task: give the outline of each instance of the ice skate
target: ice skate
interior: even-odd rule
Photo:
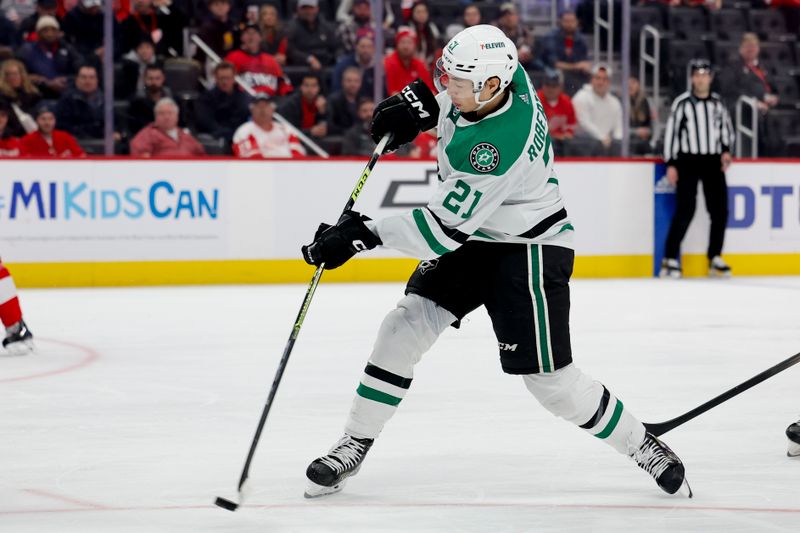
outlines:
[[[709,267],[709,277],[716,278],[731,278],[731,269],[729,265],[719,256],[715,256],[710,260]]]
[[[792,424],[787,428],[786,433],[789,440],[789,444],[787,452],[787,456],[792,457],[800,457],[800,421]]]
[[[665,258],[662,261],[661,268],[659,274],[659,278],[665,278],[678,279],[682,278],[682,273],[680,265],[677,259]]]
[[[328,454],[313,461],[307,469],[306,473],[308,484],[305,493],[305,498],[313,498],[339,492],[344,486],[347,478],[357,473],[366,454],[374,442],[374,439],[361,439],[345,434],[329,452]]]
[[[685,469],[683,463],[669,447],[650,433],[646,433],[644,440],[637,451],[631,456],[637,464],[654,478],[661,489],[670,494],[674,494],[680,491],[691,498],[692,494],[691,488],[685,478]]]
[[[2,346],[10,353],[16,355],[26,355],[34,351],[33,339],[33,335],[23,320],[20,321],[6,329],[6,336],[2,342]]]

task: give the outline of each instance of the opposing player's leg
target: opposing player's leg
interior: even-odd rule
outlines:
[[[685,482],[684,467],[680,460],[667,446],[645,431],[644,427],[605,386],[589,377],[572,364],[569,325],[569,284],[574,258],[572,250],[555,246],[528,245],[521,258],[512,253],[496,268],[499,276],[494,288],[495,296],[486,303],[499,341],[501,361],[504,371],[511,374],[521,374],[527,388],[542,405],[552,413],[573,423],[633,459],[654,478],[662,489],[670,493],[676,493]],[[524,283],[528,285],[524,292],[518,288]],[[691,493],[687,483],[685,491]],[[515,310],[507,313],[509,307]]]
[[[447,260],[425,261],[420,264],[408,284],[407,294],[385,318],[379,330],[375,344],[357,389],[345,428],[345,434],[327,453],[310,464],[306,473],[308,480],[305,497],[317,497],[340,491],[349,477],[357,473],[368,451],[388,420],[393,416],[411,386],[414,366],[444,330],[478,306],[472,292],[462,290],[457,286],[462,279],[466,279],[464,270],[457,271],[455,267],[466,252],[453,252]]]
[[[0,261],[0,320],[5,328],[5,336],[2,342],[2,346],[11,353],[18,354],[27,354],[33,350],[33,336],[23,319],[14,281],[6,267]]]
[[[789,440],[789,446],[786,454],[790,457],[800,457],[800,420],[797,422],[792,424],[787,428],[786,433]]]

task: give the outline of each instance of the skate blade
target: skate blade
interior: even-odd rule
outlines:
[[[684,480],[681,486],[677,492],[677,493],[682,495],[688,498],[693,498],[693,492],[687,480],[684,477]]]
[[[729,279],[731,278],[731,274],[730,272],[726,272],[710,271],[708,275],[709,278],[716,279]]]
[[[8,353],[14,356],[20,356],[27,355],[31,354],[35,352],[35,346],[32,340],[25,340],[8,344],[5,348]]]
[[[310,499],[316,498],[336,493],[341,491],[346,483],[346,478],[337,484],[330,487],[319,485],[309,480],[304,495],[305,498]]]

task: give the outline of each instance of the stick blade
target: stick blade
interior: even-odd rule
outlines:
[[[215,501],[215,505],[222,508],[227,510],[233,512],[237,510],[240,505],[236,503],[221,497],[217,497]]]

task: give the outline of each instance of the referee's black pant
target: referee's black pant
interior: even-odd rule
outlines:
[[[680,246],[695,213],[698,182],[702,182],[705,200],[711,223],[707,255],[709,259],[721,254],[728,215],[728,196],[725,175],[721,168],[721,155],[680,155],[676,165],[678,174],[676,210],[671,224],[666,243],[665,257],[677,259],[680,255]]]

